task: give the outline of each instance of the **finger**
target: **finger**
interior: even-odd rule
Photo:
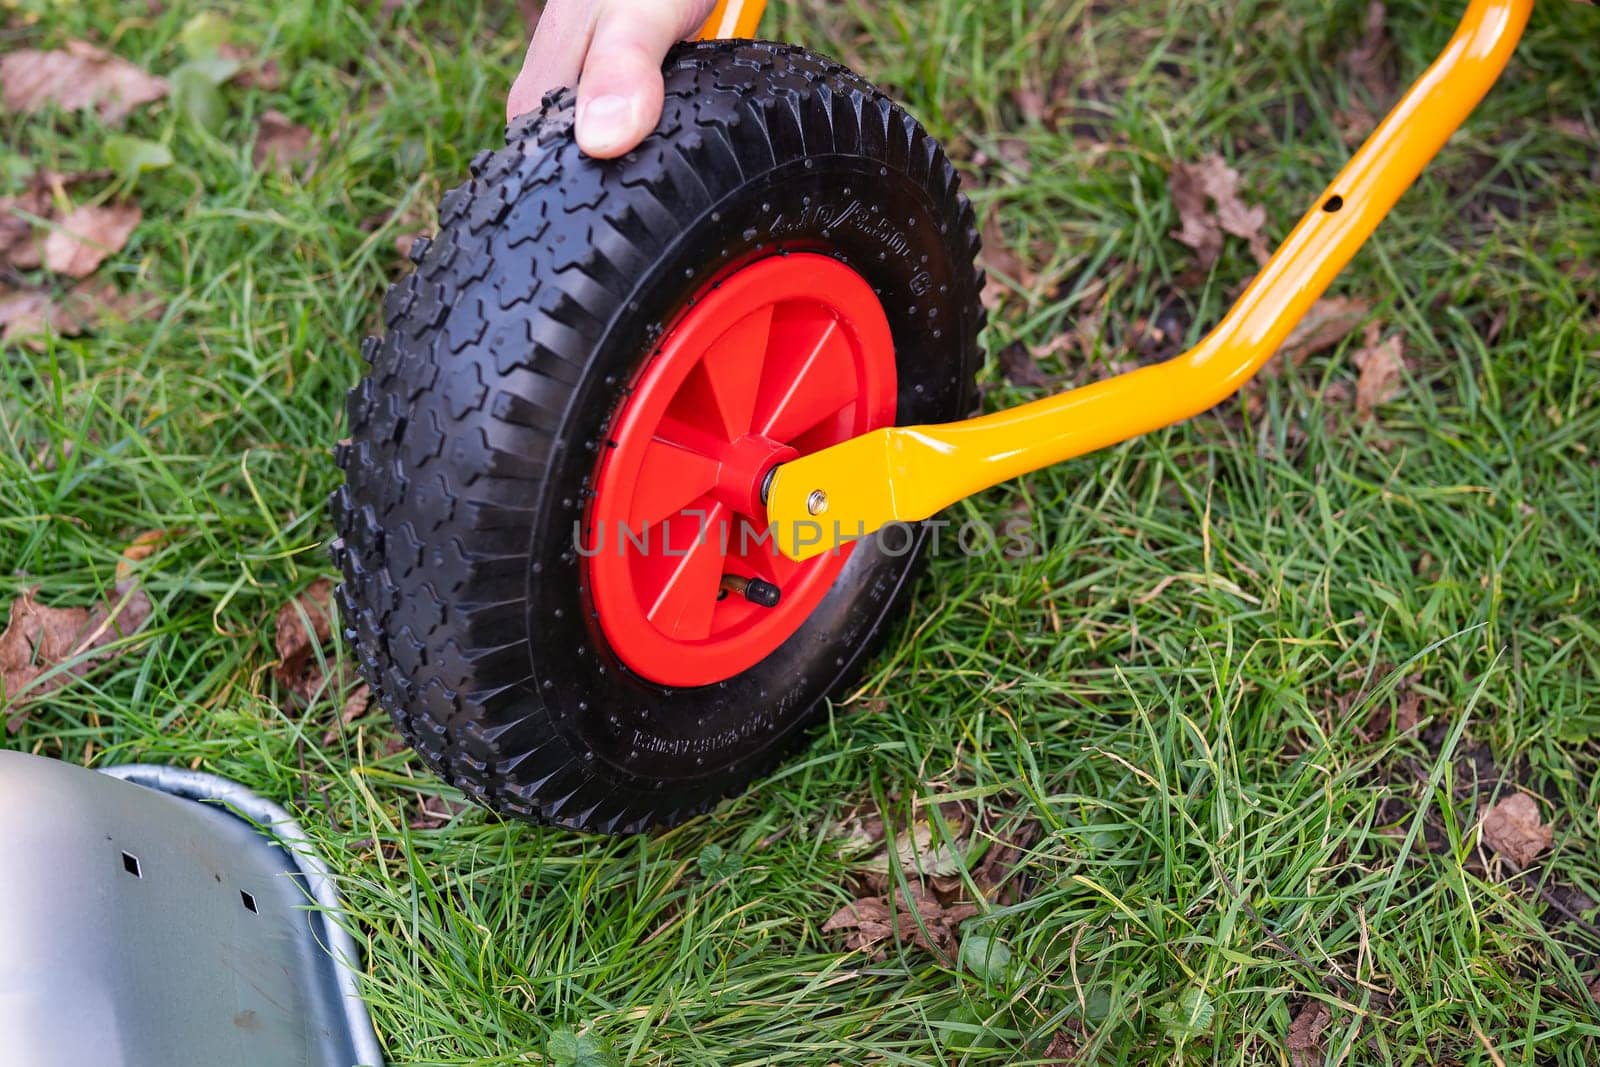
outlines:
[[[695,31],[709,13],[715,0],[677,0],[665,3],[659,1],[640,3],[606,2],[597,17],[579,81],[576,126],[577,143],[587,155],[610,159],[628,152],[647,136],[660,120],[663,100],[662,60],[673,44]]]
[[[576,84],[600,6],[583,0],[552,0],[546,6],[530,42],[523,65],[507,95],[507,121],[539,108],[545,94],[552,90]]]

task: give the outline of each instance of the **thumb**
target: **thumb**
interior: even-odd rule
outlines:
[[[589,46],[595,16],[589,5],[576,0],[552,0],[546,6],[529,44],[524,62],[507,96],[507,121],[539,108],[544,95],[551,90],[575,84],[583,58]]]
[[[576,137],[581,150],[596,158],[612,158],[628,152],[647,136],[659,121],[663,102],[662,60],[672,45],[690,34],[706,19],[715,0],[675,0],[637,4],[606,3],[595,25],[577,90]]]

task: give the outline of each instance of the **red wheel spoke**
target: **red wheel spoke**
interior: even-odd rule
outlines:
[[[727,441],[748,433],[751,427],[771,328],[773,309],[769,304],[742,318],[708,347],[702,360],[689,376],[673,405],[674,412],[686,421],[699,422],[720,432]]]
[[[824,324],[790,323],[785,337],[776,339],[758,409],[757,432],[774,440],[789,442],[857,400],[858,384],[848,336],[836,320],[828,319]]]
[[[663,441],[684,451],[715,458],[723,451],[727,441],[721,436],[720,427],[707,428],[696,422],[687,421],[668,413],[662,419],[653,436],[655,440]]]
[[[650,525],[677,515],[715,486],[720,466],[717,461],[658,436],[646,446],[628,517],[630,532],[637,534]],[[606,531],[609,538],[620,539],[624,531]]]
[[[727,518],[727,508],[719,504],[711,508],[703,529],[697,516],[684,516],[684,531],[672,530],[670,552],[658,540],[650,547],[658,555],[651,569],[662,575],[663,580],[646,609],[646,616],[653,624],[680,640],[702,639],[709,636],[725,561],[720,544],[720,526]]]

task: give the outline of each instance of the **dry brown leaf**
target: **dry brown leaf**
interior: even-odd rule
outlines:
[[[40,265],[40,242],[34,238],[34,221],[30,217],[48,219],[51,214],[51,200],[47,190],[36,184],[32,185],[17,196],[0,197],[0,268],[33,269]]]
[[[1031,347],[1028,352],[1037,369],[1043,374],[1043,363],[1053,358],[1060,360],[1066,372],[1059,376],[1046,375],[1043,383],[1052,387],[1065,380],[1081,385],[1080,380],[1089,369],[1090,358],[1094,352],[1099,327],[1097,321],[1086,326],[1084,319],[1093,317],[1085,316],[1080,318],[1071,331],[1058,334],[1041,345]]]
[[[365,683],[361,683],[352,690],[343,705],[337,721],[326,730],[323,737],[324,746],[332,746],[337,742],[339,735],[368,710],[372,697],[369,686]]]
[[[881,943],[894,939],[937,953],[952,954],[957,942],[957,932],[962,922],[978,913],[976,906],[969,904],[943,905],[938,899],[919,888],[913,887],[909,899],[904,889],[896,889],[893,908],[887,896],[864,897],[844,906],[823,924],[822,933],[845,931],[843,946],[846,950],[864,949],[875,959],[883,959],[887,952]]]
[[[1554,129],[1563,134],[1574,139],[1592,144],[1600,143],[1600,139],[1592,129],[1581,119],[1565,116],[1561,116],[1552,120],[1551,124]]]
[[[14,196],[0,197],[0,268],[34,269],[40,265],[40,241],[35,238],[35,219],[50,220],[54,214],[53,190],[62,188],[62,176],[47,170],[37,171],[22,192]]]
[[[1424,718],[1430,698],[1419,686],[1423,678],[1421,672],[1403,676],[1396,684],[1390,701],[1374,702],[1364,724],[1355,728],[1356,735],[1366,744],[1383,737],[1392,729],[1396,734],[1404,735],[1417,730]],[[1369,695],[1365,689],[1351,688],[1330,695],[1333,707],[1339,716],[1343,716]],[[1375,676],[1388,676],[1396,670],[1392,664],[1379,662]],[[1429,558],[1425,552],[1417,570],[1419,576],[1425,573]]]
[[[246,87],[255,88],[265,91],[274,91],[281,87],[282,81],[281,69],[276,59],[269,58],[263,59],[248,47],[224,42],[217,51],[221,57],[239,64],[239,69],[233,80]]]
[[[1242,393],[1245,413],[1253,420],[1262,414],[1265,402],[1265,385],[1263,379],[1281,376],[1286,366],[1299,367],[1313,355],[1337,345],[1370,313],[1370,303],[1359,298],[1331,297],[1318,300],[1296,326],[1273,359],[1266,364],[1258,378],[1247,382]],[[1329,407],[1343,406],[1335,401],[1344,383],[1337,383],[1324,394]],[[1288,432],[1292,439],[1304,440],[1304,429],[1292,422]]]
[[[139,535],[125,548],[117,565],[115,575],[118,582],[130,579],[134,575],[133,565],[143,561],[155,553],[160,546],[168,540],[173,532],[163,529],[148,531]]]
[[[43,264],[49,271],[75,278],[84,278],[95,271],[108,256],[121,250],[142,218],[142,210],[134,203],[112,203],[104,205],[86,205],[73,209],[46,238],[43,247]]]
[[[268,110],[261,117],[252,155],[255,165],[262,170],[271,167],[286,169],[315,156],[316,147],[312,132],[306,127],[295,123],[276,110]]]
[[[1001,350],[998,357],[999,366],[1002,374],[1007,381],[1014,386],[1029,388],[1039,388],[1048,387],[1052,384],[1049,376],[1045,374],[1026,345],[1020,341],[1014,341]]]
[[[246,65],[238,76],[239,83],[247,87],[259,89],[268,92],[276,91],[282,87],[284,77],[277,59],[269,58],[257,64]]]
[[[1012,96],[1023,116],[1028,121],[1037,123],[1053,129],[1055,125],[1051,109],[1044,93],[1031,84],[1012,91]]]
[[[1292,1067],[1311,1067],[1322,1062],[1322,1034],[1331,1021],[1331,1011],[1323,1002],[1314,1000],[1306,1004],[1291,1023],[1286,1045]]]
[[[1058,355],[1065,363],[1069,356],[1076,356],[1082,363],[1091,360],[1096,352],[1105,330],[1103,315],[1097,310],[1090,310],[1076,317],[1071,329],[1057,336],[1034,352],[1035,358],[1040,359]]]
[[[1400,734],[1406,734],[1416,729],[1419,723],[1423,697],[1416,690],[1407,688],[1405,692],[1399,695],[1394,707],[1392,719],[1395,731]]]
[[[1169,174],[1169,192],[1179,219],[1179,229],[1172,234],[1177,240],[1196,251],[1201,267],[1209,269],[1220,256],[1223,240],[1220,227],[1208,210],[1207,197],[1197,175],[1197,168],[1177,162]]]
[[[275,647],[279,661],[273,672],[278,681],[303,700],[308,700],[323,687],[324,677],[316,662],[316,652],[332,637],[334,621],[332,602],[333,583],[325,578],[316,581],[294,600],[281,608],[276,618]]]
[[[987,275],[985,285],[981,294],[984,305],[992,311],[997,308],[1008,288],[1002,277],[1024,288],[1030,288],[1037,279],[1026,268],[1020,256],[1006,241],[998,223],[998,213],[990,211],[983,226],[980,262]]]
[[[997,162],[1004,165],[997,176],[999,181],[1014,184],[1030,175],[1033,168],[1028,142],[1022,138],[1011,136],[999,136],[992,141],[992,152],[987,148],[978,148],[973,150],[970,157],[971,166],[978,171],[987,171]]]
[[[993,529],[1005,559],[1012,560],[1028,558],[1037,552],[1038,543],[1035,537],[1035,516],[1028,497],[1020,492],[1001,514],[1000,522]],[[983,865],[989,863],[989,857],[986,853]],[[1052,612],[1052,623],[1056,623],[1056,614]],[[1060,633],[1059,625],[1054,625],[1054,631]]]
[[[400,232],[394,239],[394,247],[401,256],[409,257],[416,240],[437,231],[438,223],[433,197],[429,195],[419,195],[412,198],[403,211],[393,211],[365,218],[358,224],[362,230],[369,233],[391,225],[395,226]]]
[[[471,810],[472,804],[452,800],[448,798],[423,796],[418,798],[417,806],[420,813],[409,820],[409,826],[413,829],[421,830],[436,829],[445,825],[461,813]]]
[[[1044,1054],[1044,1064],[1048,1067],[1071,1067],[1081,1062],[1080,1058],[1081,1050],[1077,1034],[1067,1029],[1062,1029],[1056,1033]]]
[[[1345,297],[1327,297],[1317,301],[1291,333],[1279,351],[1278,356],[1268,367],[1281,367],[1284,363],[1298,368],[1310,357],[1338,344],[1365,319],[1371,309],[1370,303],[1359,298]]]
[[[52,327],[58,334],[75,335],[70,323],[57,326],[54,321],[55,308],[49,293],[43,290],[27,289],[11,291],[0,291],[0,344],[20,338],[39,336]]]
[[[393,242],[395,250],[403,257],[409,259],[417,240],[428,235],[419,232],[403,234],[396,237]]]
[[[1399,334],[1380,340],[1381,328],[1377,322],[1368,326],[1362,347],[1351,356],[1359,372],[1356,388],[1355,406],[1358,419],[1371,421],[1377,407],[1393,398],[1400,389],[1403,364],[1403,343]]]
[[[843,854],[855,861],[855,890],[862,900],[885,900],[891,886],[898,885],[902,876],[913,888],[913,892],[940,904],[946,910],[974,905],[983,900],[1011,905],[1024,895],[1018,876],[1025,853],[1040,832],[1037,822],[1006,820],[1005,828],[997,829],[1004,816],[992,811],[980,828],[967,806],[955,801],[938,802],[936,821],[932,804],[921,804],[909,825],[890,838],[880,816],[860,811],[844,818],[835,829],[834,838]],[[941,832],[935,822],[942,821],[945,829]]]
[[[59,469],[59,463],[71,457],[76,452],[76,444],[72,439],[68,438],[45,444],[39,448],[30,465],[30,469],[34,471],[54,472]]]
[[[901,870],[934,880],[957,877],[967,866],[967,855],[972,846],[973,818],[960,802],[948,802],[919,806],[909,828],[895,836],[896,860]],[[887,863],[883,870],[888,874]]]
[[[1211,155],[1195,164],[1175,162],[1169,175],[1169,191],[1179,218],[1179,228],[1172,234],[1178,241],[1195,250],[1198,265],[1208,271],[1220,257],[1226,233],[1246,240],[1257,260],[1264,262],[1269,254],[1262,231],[1267,221],[1265,207],[1246,205],[1239,195],[1240,176],[1220,155]]]
[[[1482,839],[1497,852],[1508,859],[1519,868],[1525,868],[1553,842],[1553,828],[1542,821],[1538,803],[1526,793],[1516,792],[1502,799],[1484,815],[1482,822]]]
[[[276,619],[274,645],[279,659],[272,676],[302,705],[308,705],[321,694],[340,691],[355,680],[344,670],[329,678],[319,663],[317,653],[332,637],[335,624],[335,610],[332,603],[333,583],[327,579],[318,579],[297,598],[280,609]],[[372,694],[364,682],[351,688],[342,705],[338,718],[325,733],[324,742],[331,745],[337,740],[340,730],[365,713],[370,704]]]
[[[1007,820],[1008,831],[994,833],[993,828],[1004,816],[997,810],[988,813],[981,831],[972,811],[964,802],[944,801],[919,803],[909,827],[890,837],[880,816],[860,811],[843,819],[834,836],[848,856],[861,857],[852,886],[855,899],[834,913],[822,926],[823,933],[840,933],[845,950],[863,950],[871,959],[884,959],[890,942],[951,956],[956,955],[961,925],[980,911],[984,901],[1011,904],[1022,896],[1017,875],[1025,850],[1037,836],[1039,826],[1030,820]],[[974,845],[980,831],[990,842],[980,862],[973,866]],[[942,820],[949,839],[934,824]],[[897,867],[905,882],[892,873]]]
[[[896,833],[892,842],[888,841],[880,818],[873,816],[852,824],[865,833],[876,835],[876,848],[861,861],[868,886],[881,893],[893,881],[896,868],[912,880],[927,879],[944,893],[960,883],[960,875],[967,865],[966,857],[972,846],[973,818],[962,804],[948,801],[935,804],[919,804],[909,825]],[[935,823],[942,820],[942,829]],[[954,880],[947,886],[944,880]]]
[[[885,897],[869,897],[859,899],[841,908],[825,921],[821,929],[823,933],[846,931],[843,945],[846,950],[869,948],[890,937],[893,931],[891,924],[891,912]]]
[[[1600,975],[1597,975],[1588,986],[1588,990],[1592,1000],[1600,1005]]]
[[[1353,146],[1363,142],[1377,125],[1378,119],[1369,105],[1384,106],[1399,94],[1398,69],[1386,31],[1386,9],[1382,2],[1373,0],[1366,13],[1364,33],[1359,42],[1340,59],[1346,80],[1362,89],[1349,100],[1348,106],[1335,111],[1335,122],[1346,144]]]
[[[127,649],[107,647],[138,632],[151,615],[151,602],[134,579],[116,583],[112,597],[90,608],[54,608],[38,602],[38,587],[24,591],[11,603],[8,627],[0,635],[0,709],[9,708],[7,727],[13,731],[21,727],[26,704],[56,690]]]
[[[972,873],[972,879],[985,899],[1003,904],[1011,904],[1019,894],[1016,885],[1016,876],[1026,852],[1038,838],[1040,830],[1038,823],[1030,820],[1021,823],[1007,833],[996,833],[981,861]]]
[[[860,810],[847,815],[835,828],[835,839],[844,855],[851,858],[862,857],[879,849],[886,837],[886,831],[881,816],[870,811]]]
[[[1365,16],[1363,36],[1356,45],[1343,56],[1342,65],[1348,78],[1365,89],[1374,103],[1385,104],[1398,92],[1396,69],[1386,28],[1386,7],[1382,0],[1371,0]]]
[[[93,107],[107,123],[118,123],[136,108],[164,97],[169,89],[165,80],[84,41],[70,41],[62,51],[18,50],[0,58],[0,96],[7,110],[32,113],[54,104],[69,112]]]
[[[121,293],[109,282],[84,281],[77,284],[65,297],[67,311],[88,329],[107,321],[119,323],[130,322],[137,318],[159,319],[165,310],[167,304],[149,293]]]
[[[0,270],[9,267],[29,271],[41,265],[42,234],[36,231],[34,218],[50,222],[57,218],[56,205],[65,201],[67,189],[76,184],[103,180],[111,176],[111,171],[102,170],[62,173],[42,167],[31,176],[25,188],[17,195],[0,197]]]
[[[121,294],[112,283],[86,280],[59,296],[46,289],[0,290],[0,343],[19,341],[35,348],[43,347],[45,335],[49,333],[64,337],[75,337],[93,329],[106,320],[127,322],[142,315],[148,317],[159,316],[163,308],[157,300],[135,294]]]

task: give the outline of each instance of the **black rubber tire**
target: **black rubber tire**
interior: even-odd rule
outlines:
[[[821,606],[775,654],[720,684],[674,691],[636,677],[612,655],[593,617],[572,540],[609,420],[660,335],[696,292],[730,269],[767,255],[820,250],[866,277],[882,300],[896,342],[900,422],[948,421],[973,408],[982,314],[974,217],[945,154],[915,120],[847,69],[795,46],[719,42],[679,46],[666,63],[666,110],[657,132],[621,161],[594,162],[572,140],[572,95],[564,90],[509,126],[506,149],[475,159],[472,180],[443,197],[438,237],[413,249],[417,270],[388,291],[385,335],[362,346],[372,370],[349,396],[349,441],[336,452],[347,482],[333,497],[340,605],[367,682],[425,761],[466,793],[502,812],[589,830],[625,833],[699,814],[773,765],[794,737],[854,681],[908,594],[925,530],[909,553],[871,539],[859,546]]]

